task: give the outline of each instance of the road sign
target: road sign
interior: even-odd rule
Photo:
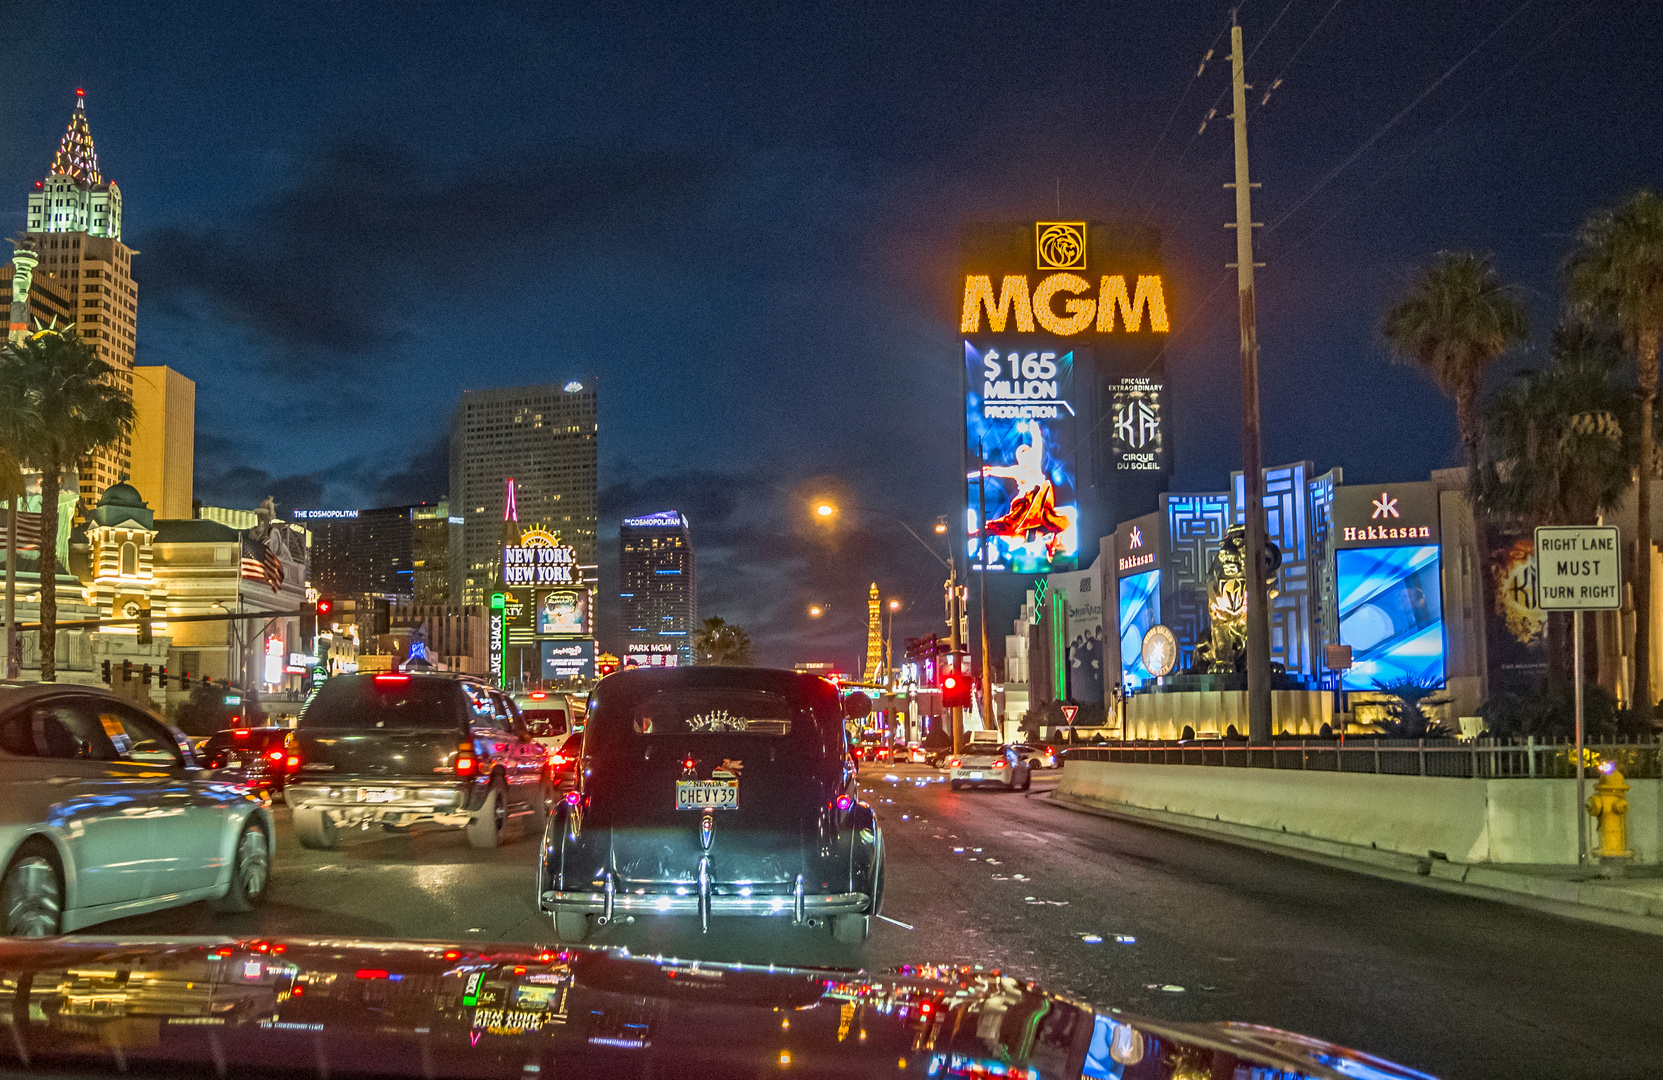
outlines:
[[[1065,704],[1060,707],[1064,715],[1066,724],[1072,726],[1080,708],[1078,705]]]
[[[1535,529],[1534,540],[1537,560],[1538,602],[1543,610],[1615,610],[1621,607],[1622,588],[1619,532],[1616,527],[1594,526],[1540,526]]]
[[[1352,666],[1352,649],[1351,645],[1335,644],[1325,644],[1323,648],[1324,665],[1327,670],[1342,671],[1349,670]]]

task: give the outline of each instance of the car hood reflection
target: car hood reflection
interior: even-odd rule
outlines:
[[[46,1068],[103,1063],[110,1073],[176,1072],[186,1064],[226,1075],[248,1068],[313,1076],[361,1073],[418,1077],[525,1077],[561,1075],[753,1073],[775,1069],[841,1076],[1174,1078],[1215,1076],[1420,1077],[1426,1075],[1306,1037],[1250,1025],[1165,1023],[1083,1006],[996,971],[954,966],[915,966],[879,973],[707,963],[597,949],[486,948],[430,942],[314,939],[123,941],[0,939],[0,1015],[8,1019],[12,1038],[0,1038],[0,1060],[13,1067]]]

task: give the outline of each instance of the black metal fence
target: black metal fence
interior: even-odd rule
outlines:
[[[1532,740],[1417,740],[1365,738],[1361,739],[1280,741],[1268,746],[1215,742],[1128,742],[1068,749],[1065,760],[1126,763],[1236,767],[1464,778],[1575,778],[1575,744]],[[1584,745],[1585,769],[1591,776],[1600,763],[1611,761],[1629,779],[1663,779],[1663,749],[1656,740]]]

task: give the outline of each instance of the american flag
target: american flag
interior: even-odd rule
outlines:
[[[40,550],[40,513],[19,510],[17,514],[17,550],[22,551]],[[0,548],[5,547],[7,511],[0,508]]]
[[[245,532],[241,538],[241,577],[250,580],[265,581],[274,593],[279,591],[285,579],[285,574],[280,558],[259,539]]]

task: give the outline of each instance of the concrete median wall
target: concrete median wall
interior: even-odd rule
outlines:
[[[1488,780],[1219,767],[1067,761],[1057,794],[1111,809],[1123,807],[1165,811],[1197,818],[1197,824],[1216,821],[1422,857],[1434,851],[1462,863],[1576,864],[1576,804],[1574,779]],[[1657,780],[1630,781],[1629,843],[1642,863],[1657,863],[1663,827],[1663,805]]]

